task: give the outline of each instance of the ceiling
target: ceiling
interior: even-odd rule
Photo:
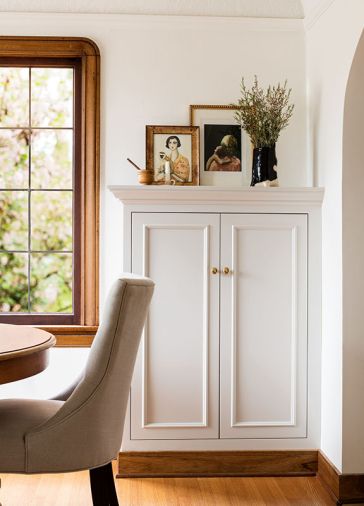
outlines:
[[[327,0],[101,0],[21,0],[0,0],[0,12],[44,12],[99,13],[142,14],[215,16],[281,18],[302,19]]]

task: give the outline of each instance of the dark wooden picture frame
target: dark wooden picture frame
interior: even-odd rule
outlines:
[[[198,126],[200,129],[200,184],[204,185],[241,186],[249,186],[251,178],[252,150],[252,146],[247,133],[242,130],[235,120],[234,115],[237,109],[234,105],[191,104],[189,108],[191,126]],[[233,153],[228,153],[231,160],[223,159],[221,154],[216,157],[214,152],[215,148],[221,145],[225,136],[231,138],[235,138],[237,142]],[[223,163],[211,167],[210,163],[212,158],[220,158]]]
[[[189,185],[199,185],[199,127],[193,126],[168,126],[146,125],[146,168],[154,171],[154,179],[153,184]]]

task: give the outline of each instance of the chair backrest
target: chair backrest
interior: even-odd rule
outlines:
[[[84,376],[72,394],[55,415],[43,425],[26,434],[27,472],[61,472],[96,467],[113,460],[120,449],[125,414],[131,379],[141,334],[154,288],[154,284],[150,279],[129,275],[117,280],[112,287],[107,300],[102,321],[91,348]]]

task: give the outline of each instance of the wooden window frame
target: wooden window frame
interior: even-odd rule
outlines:
[[[91,39],[74,37],[46,37],[0,36],[0,57],[23,58],[60,58],[73,60],[80,59],[82,80],[81,89],[81,154],[80,158],[81,178],[80,190],[81,208],[80,233],[81,238],[80,295],[80,325],[36,325],[36,327],[44,329],[57,336],[57,346],[68,347],[82,347],[90,345],[98,327],[99,303],[99,201],[100,197],[99,176],[100,142],[100,54],[97,46]]]

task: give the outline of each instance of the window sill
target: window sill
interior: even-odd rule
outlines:
[[[98,329],[98,326],[84,326],[80,325],[76,326],[68,325],[60,325],[56,326],[48,325],[40,326],[36,325],[34,326],[38,328],[46,331],[56,336],[57,342],[55,347],[90,347],[92,343],[94,337]]]

